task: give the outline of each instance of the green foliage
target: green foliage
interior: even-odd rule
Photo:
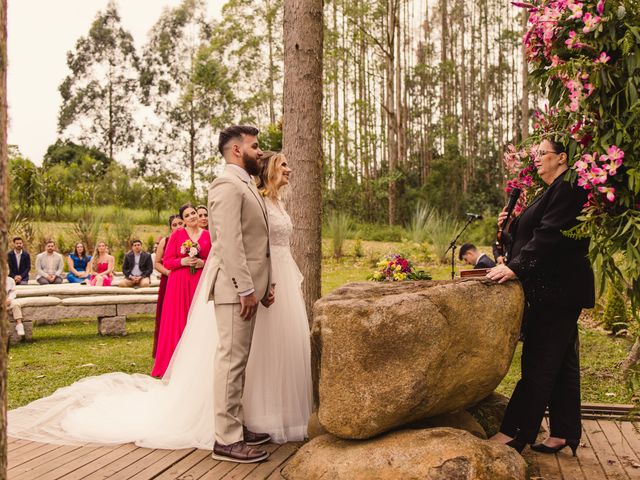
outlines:
[[[328,216],[327,225],[327,231],[332,240],[332,247],[334,258],[341,258],[343,255],[343,247],[345,239],[351,235],[354,231],[352,221],[349,215],[339,212],[334,211]]]
[[[364,252],[362,244],[362,240],[358,237],[355,241],[354,246],[354,254],[353,252],[354,257],[359,258],[365,257],[364,256]]]
[[[58,120],[59,132],[73,135],[79,130],[78,136],[84,144],[91,145],[107,152],[109,158],[113,158],[115,153],[130,147],[136,139],[137,129],[133,116],[138,86],[138,60],[132,36],[121,26],[119,14],[115,3],[110,0],[105,11],[98,13],[86,37],[82,37],[78,40],[74,51],[68,54],[67,64],[71,72],[59,87],[62,99]]]
[[[95,215],[90,212],[86,212],[81,216],[73,226],[74,235],[78,242],[82,242],[89,253],[93,255],[96,244],[98,240],[98,236],[102,222],[102,217]]]
[[[436,210],[432,210],[427,222],[426,226],[429,242],[433,249],[437,259],[443,264],[448,262],[447,254],[446,252],[452,240],[460,229],[462,224],[449,215]]]
[[[569,9],[559,12],[557,24],[548,26],[553,32],[550,48],[541,53],[537,46],[540,41],[537,32],[529,36],[525,44],[533,68],[532,77],[548,94],[550,107],[548,114],[539,113],[533,142],[549,134],[559,135],[567,146],[573,180],[591,191],[590,199],[580,218],[581,223],[569,235],[591,237],[590,256],[603,282],[605,276],[622,288],[632,303],[632,310],[640,320],[640,186],[636,172],[640,167],[640,99],[638,93],[640,83],[640,9],[635,1],[607,0],[603,5],[604,10],[593,28],[582,28],[584,21],[571,19]],[[584,9],[595,10],[596,0],[584,2]],[[570,36],[578,43],[574,48],[566,48]],[[615,163],[615,157],[621,160],[620,164]],[[532,33],[538,27],[533,24]]]
[[[624,290],[618,281],[616,282],[610,282],[606,291],[606,296],[605,307],[601,317],[605,328],[615,333],[619,331],[627,328],[627,308],[624,294]]]
[[[409,238],[414,242],[419,244],[423,243],[428,239],[429,235],[427,230],[427,226],[429,222],[429,217],[432,213],[432,211],[427,204],[418,203],[415,210],[410,223],[407,227],[407,231]]]
[[[149,253],[153,253],[155,249],[156,242],[155,237],[155,236],[151,234],[147,237],[146,244],[146,251]]]
[[[133,225],[129,216],[122,210],[118,210],[115,212],[113,226],[116,242],[110,245],[115,249],[125,252],[130,250],[130,244],[133,239]]]
[[[270,124],[260,133],[259,138],[261,148],[265,151],[274,151],[278,152],[282,150],[282,123],[280,122],[277,124]]]

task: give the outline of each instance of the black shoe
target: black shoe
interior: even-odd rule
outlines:
[[[506,445],[514,449],[515,450],[519,453],[521,453],[527,444],[528,443],[524,441],[517,438],[514,438],[514,439],[506,443]]]
[[[580,442],[576,440],[566,440],[566,444],[556,447],[548,447],[543,443],[539,443],[531,445],[531,449],[537,452],[542,453],[556,453],[560,451],[566,447],[569,446],[571,450],[574,457],[576,456],[576,451]]]

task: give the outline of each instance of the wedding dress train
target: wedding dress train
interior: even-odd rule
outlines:
[[[120,444],[132,442],[139,446],[150,448],[177,449],[192,447],[211,450],[214,442],[214,359],[218,340],[214,304],[208,299],[213,279],[212,262],[207,261],[190,309],[186,327],[162,380],[140,374],[111,373],[83,379],[23,407],[8,412],[8,436],[46,443],[65,444],[98,443],[103,444]],[[301,440],[306,436],[306,427],[312,404],[310,365],[309,332],[300,287],[301,275],[289,251],[288,238],[291,232],[289,216],[276,219],[270,233],[276,241],[272,247],[276,300],[270,309],[259,308],[248,367],[243,401],[247,426],[252,430],[270,433],[277,442]],[[278,214],[271,206],[269,214]]]

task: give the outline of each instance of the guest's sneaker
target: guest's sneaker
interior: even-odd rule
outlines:
[[[215,441],[212,457],[214,460],[227,461],[239,463],[254,463],[263,461],[269,456],[268,452],[254,448],[248,445],[243,440],[229,445],[222,445]]]
[[[25,336],[25,331],[24,326],[21,322],[20,324],[16,324],[16,331],[19,336]]]
[[[266,443],[270,441],[271,439],[270,435],[266,433],[257,433],[250,431],[247,427],[243,426],[243,435],[245,443],[250,446],[254,446]]]

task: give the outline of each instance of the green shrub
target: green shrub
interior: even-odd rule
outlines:
[[[361,239],[359,238],[358,237],[355,241],[354,246],[354,256],[357,258],[361,258],[364,256],[364,252]]]
[[[432,211],[427,204],[418,203],[412,215],[411,221],[407,227],[407,234],[412,241],[419,244],[424,243],[428,238],[427,225],[429,221],[429,216],[432,215]]]
[[[628,327],[627,320],[627,311],[626,300],[624,294],[624,290],[618,281],[609,283],[606,291],[605,304],[604,310],[602,314],[602,318],[605,329],[609,330],[615,333]]]
[[[146,244],[146,251],[149,253],[153,253],[155,249],[155,237],[151,234],[147,237]]]
[[[327,231],[332,241],[332,251],[335,258],[341,258],[343,255],[343,246],[346,239],[354,233],[352,220],[349,215],[339,212],[334,211],[329,215],[327,223]]]
[[[460,223],[449,215],[434,211],[428,217],[428,222],[426,226],[428,233],[430,243],[438,260],[442,263],[447,263],[447,250],[452,240],[461,227]]]

